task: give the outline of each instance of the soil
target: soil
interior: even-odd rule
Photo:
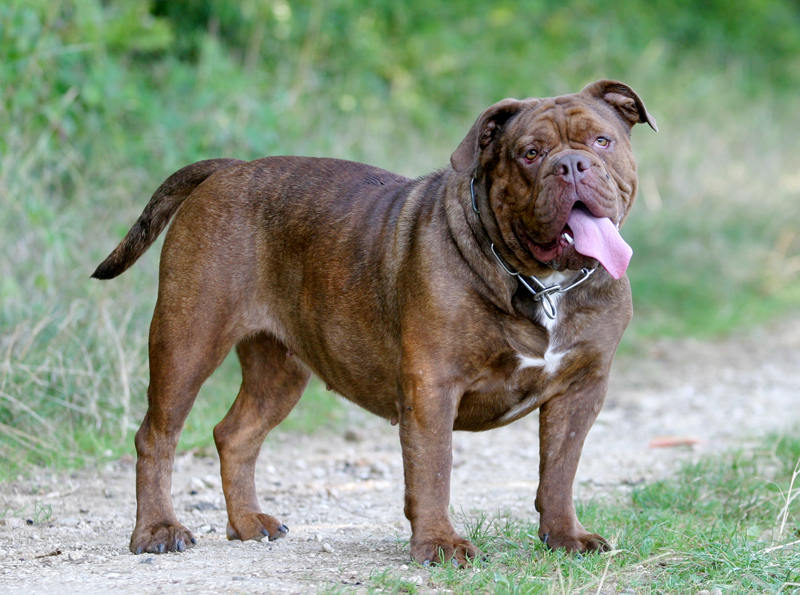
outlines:
[[[198,542],[195,548],[179,554],[133,556],[128,550],[128,540],[135,521],[134,461],[127,457],[101,468],[69,474],[51,472],[0,486],[0,511],[8,511],[0,521],[0,592],[7,594],[60,593],[276,593],[312,593],[367,584],[372,573],[387,568],[418,584],[421,592],[433,592],[427,570],[411,563],[406,544],[411,531],[403,515],[402,466],[396,427],[353,408],[346,432],[312,435],[282,433],[267,439],[259,463],[257,483],[264,510],[279,517],[291,528],[287,538],[274,542],[230,542],[225,535],[226,519],[217,458],[213,453],[187,452],[176,458],[172,497],[179,517],[194,533]],[[721,341],[661,340],[616,360],[607,402],[587,440],[575,485],[576,498],[613,497],[639,482],[669,475],[680,463],[705,453],[748,446],[767,433],[797,428],[800,418],[800,320],[786,320]],[[534,414],[507,427],[482,434],[457,433],[455,437],[451,505],[457,516],[508,511],[515,518],[537,520],[534,504],[538,467],[537,418]]]

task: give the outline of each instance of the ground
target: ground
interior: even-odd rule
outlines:
[[[264,510],[279,517],[291,528],[287,538],[274,542],[229,542],[225,536],[226,517],[217,460],[213,453],[185,453],[176,459],[172,493],[177,513],[198,539],[197,547],[180,554],[134,556],[127,550],[135,512],[133,460],[123,459],[105,467],[68,474],[54,472],[0,486],[0,511],[9,511],[0,522],[0,591],[8,595],[46,593],[245,593],[311,593],[367,583],[372,572],[386,568],[399,572],[429,593],[428,570],[411,563],[408,551],[409,526],[403,516],[402,468],[396,427],[353,409],[347,431],[309,436],[285,433],[267,439],[258,465],[257,483]],[[609,497],[641,481],[667,476],[680,462],[709,452],[741,447],[767,433],[796,427],[800,421],[800,320],[785,320],[720,341],[662,340],[617,358],[607,402],[588,438],[576,481],[576,498]],[[536,519],[533,500],[537,483],[537,416],[532,415],[505,428],[481,434],[455,434],[451,505],[457,517],[506,511],[516,518]],[[656,448],[652,441],[664,438],[672,446]]]

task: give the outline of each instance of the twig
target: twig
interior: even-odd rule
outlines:
[[[57,556],[62,554],[62,551],[59,549],[57,549],[53,551],[52,552],[35,556],[35,558],[43,558],[48,557]]]
[[[764,553],[768,553],[800,544],[800,540],[799,540],[785,544],[768,548],[764,550],[761,551]]]
[[[785,504],[780,514],[782,518],[778,536],[780,538],[785,528],[789,512],[789,507],[792,502],[797,496],[800,491],[793,494],[794,488],[793,488],[795,481],[800,474],[800,460],[799,458],[794,470],[788,491],[785,498]]]

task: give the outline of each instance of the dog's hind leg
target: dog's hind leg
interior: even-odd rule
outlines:
[[[171,495],[171,478],[176,447],[184,423],[202,384],[218,366],[238,338],[224,328],[222,313],[205,307],[209,302],[195,303],[194,307],[176,308],[168,292],[159,297],[150,331],[150,384],[148,390],[148,410],[135,439],[137,453],[136,476],[137,519],[130,543],[132,553],[163,553],[169,551],[182,551],[196,542],[188,528],[179,523],[172,506]]]
[[[261,333],[240,342],[237,346],[237,354],[240,360],[243,378],[240,391],[228,414],[215,428],[214,437],[220,456],[222,480],[229,519],[227,529],[227,538],[245,540],[266,538],[273,540],[283,536],[289,530],[277,518],[262,513],[257,497],[254,479],[255,465],[263,442],[268,432],[286,418],[300,398],[309,380],[310,373],[289,351],[283,343],[271,336]]]

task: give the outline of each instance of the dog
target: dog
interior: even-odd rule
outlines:
[[[549,547],[581,552],[609,549],[606,539],[583,528],[576,515],[571,491],[584,441],[604,401],[612,358],[633,312],[626,271],[632,251],[618,233],[638,193],[629,133],[636,122],[658,127],[639,96],[625,83],[601,79],[577,93],[553,98],[506,99],[484,110],[451,157],[450,166],[414,180],[368,165],[333,159],[276,156],[249,162],[216,158],[184,167],[163,182],[127,235],[91,276],[112,279],[133,265],[174,217],[162,248],[157,302],[149,334],[150,379],[147,412],[135,438],[137,519],[130,543],[132,553],[182,551],[197,542],[176,517],[171,502],[171,473],[178,437],[200,387],[234,346],[242,367],[242,385],[232,408],[214,430],[227,509],[229,540],[278,539],[289,531],[280,520],[261,511],[253,480],[256,461],[265,436],[292,411],[313,373],[341,395],[399,426],[405,478],[405,514],[411,526],[410,556],[419,563],[469,564],[481,552],[457,533],[448,515],[453,430],[480,431],[503,426],[537,409],[540,413],[540,480],[534,505],[540,514],[539,536]]]

